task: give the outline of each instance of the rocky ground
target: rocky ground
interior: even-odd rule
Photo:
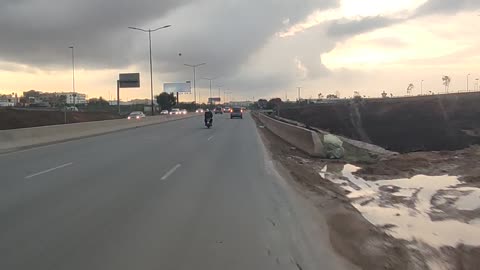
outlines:
[[[480,211],[476,206],[480,199],[476,197],[480,181],[480,146],[475,146],[462,150],[441,152],[422,152],[402,154],[375,161],[371,159],[365,160],[352,155],[343,161],[335,161],[311,158],[285,142],[264,128],[259,127],[259,132],[274,160],[278,161],[302,187],[302,191],[327,217],[330,230],[330,240],[336,251],[363,269],[477,269],[480,264],[480,248],[475,244],[478,239]],[[427,237],[423,231],[431,232],[431,237]],[[356,151],[346,151],[354,155]],[[431,186],[424,183],[437,183]]]

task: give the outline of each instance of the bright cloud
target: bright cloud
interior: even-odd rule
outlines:
[[[325,22],[340,20],[356,20],[367,17],[386,16],[403,18],[404,17],[412,14],[416,8],[417,8],[429,0],[411,0],[397,1],[371,0],[360,1],[356,0],[342,0],[338,8],[321,11],[317,10],[304,21],[292,26],[284,32],[280,32],[278,35],[282,37],[288,37],[304,31],[310,28]]]

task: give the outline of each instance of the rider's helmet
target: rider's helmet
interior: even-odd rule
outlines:
[[[207,108],[206,111],[207,112],[211,111]]]

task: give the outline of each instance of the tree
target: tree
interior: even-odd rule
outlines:
[[[265,109],[267,107],[268,101],[265,99],[259,99],[257,103],[258,104],[258,108],[261,109]]]
[[[155,98],[157,98],[157,102],[161,109],[164,110],[171,110],[172,107],[176,105],[176,98],[174,94],[175,93],[168,93],[164,92],[162,93]]]
[[[29,91],[23,92],[23,96],[28,99],[31,98],[39,99],[41,95],[41,92],[40,91],[30,90]]]
[[[443,85],[445,86],[445,90],[447,94],[449,90],[449,86],[451,82],[451,78],[448,76],[444,76],[442,77]]]
[[[283,103],[281,99],[279,98],[274,98],[270,99],[267,103],[267,104],[266,108],[269,109],[276,109]]]
[[[338,96],[333,94],[329,94],[328,96],[327,94],[327,99],[338,99]]]
[[[109,105],[108,101],[107,101],[101,97],[97,98],[92,98],[88,100],[88,106],[101,107],[108,107]]]
[[[410,83],[407,88],[407,95],[410,95],[412,91],[414,88],[414,84]]]
[[[381,95],[383,99],[384,98],[387,98],[388,96],[388,95],[384,90]]]

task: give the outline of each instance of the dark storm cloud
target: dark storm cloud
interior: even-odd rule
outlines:
[[[228,77],[237,72],[255,53],[266,45],[275,35],[286,27],[282,22],[287,19],[293,24],[302,21],[316,9],[322,9],[337,6],[337,1],[329,0],[325,1],[311,0],[292,1],[288,0],[231,1],[217,0],[209,0],[207,5],[203,2],[198,2],[180,9],[163,19],[162,22],[171,22],[175,24],[175,29],[159,34],[156,40],[162,43],[161,49],[155,51],[155,59],[161,61],[160,66],[162,71],[175,69],[184,70],[183,63],[195,63],[208,62],[206,66],[202,67],[200,72],[208,76]],[[276,57],[284,57],[284,54],[280,54]],[[255,64],[250,67],[255,70]],[[182,56],[177,55],[181,52]]]
[[[429,15],[434,14],[453,14],[464,10],[468,10],[480,8],[480,0],[430,0],[416,10],[415,16]]]
[[[160,1],[148,0],[138,0],[134,1],[124,0],[85,0],[81,1],[73,0],[54,1],[50,0],[0,0],[0,60],[32,65],[37,66],[55,66],[64,62],[64,56],[68,54],[68,47],[72,44],[78,45],[78,52],[86,65],[94,67],[109,67],[128,63],[128,56],[125,52],[131,47],[132,41],[128,36],[126,27],[132,25],[143,25],[163,15],[172,10],[189,2],[189,0],[164,0]]]
[[[0,0],[0,60],[42,67],[51,67],[66,66],[69,53],[68,46],[75,44],[79,64],[86,68],[119,68],[144,60],[147,35],[127,29],[128,26],[146,27],[167,24],[174,24],[172,28],[154,34],[154,55],[157,68],[164,72],[174,72],[182,67],[176,62],[208,61],[210,68],[219,67],[212,71],[227,73],[233,71],[272,36],[283,27],[282,21],[287,18],[293,23],[303,20],[314,10],[337,5],[337,0],[295,0],[260,0],[256,1],[224,0],[139,0],[135,1],[125,0],[64,0],[60,1],[44,0]],[[183,58],[179,59],[178,52],[182,52]]]
[[[338,20],[331,23],[329,27],[327,32],[330,37],[350,37],[377,29],[387,27],[396,23],[404,21],[403,19],[397,19],[378,16],[376,17],[367,17],[356,20],[347,20],[349,21],[342,20]]]

